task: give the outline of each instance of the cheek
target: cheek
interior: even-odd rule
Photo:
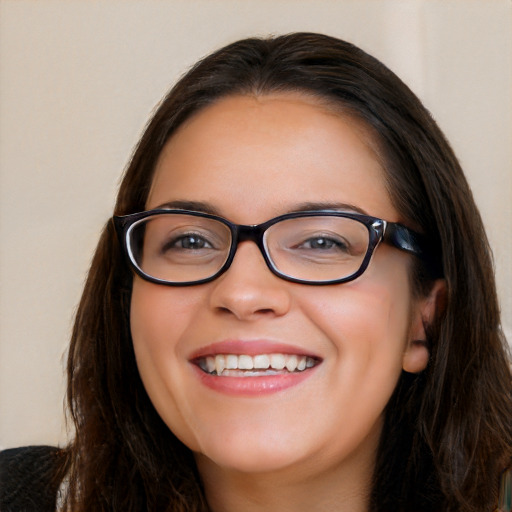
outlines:
[[[380,432],[382,414],[395,388],[402,370],[402,363],[410,322],[410,301],[407,275],[402,268],[402,274],[374,274],[370,271],[354,282],[330,287],[314,287],[299,298],[302,313],[328,343],[322,370],[324,394],[318,397],[318,408],[323,411],[331,411],[328,423],[330,423],[328,439],[332,450],[342,454],[348,447],[353,447],[372,432]]]
[[[355,281],[323,290],[316,288],[306,297],[307,303],[303,303],[303,309],[309,311],[309,318],[332,342],[332,347],[343,362],[356,372],[366,373],[373,372],[372,381],[377,382],[379,375],[384,382],[387,378],[394,382],[401,371],[403,354],[407,345],[411,321],[411,296],[406,266],[386,269],[381,266],[378,273],[369,268],[365,274]]]
[[[173,347],[177,347],[183,331],[196,315],[199,301],[197,296],[181,288],[171,288],[150,283],[135,276],[133,285],[130,314],[130,327],[135,348],[142,345],[146,346],[148,350],[154,350],[165,349],[171,352]]]
[[[187,413],[183,405],[186,401],[182,384],[183,378],[182,350],[180,340],[184,331],[195,311],[197,300],[185,293],[177,297],[177,290],[149,283],[135,277],[133,286],[130,317],[131,331],[137,365],[144,386],[153,405],[163,420],[180,439],[190,446],[195,444],[194,436],[190,432],[184,419]]]
[[[372,346],[373,342],[397,342],[404,339],[408,330],[409,322],[409,304],[393,295],[386,289],[375,284],[361,288],[357,286],[334,293],[327,297],[316,300],[314,296],[308,297],[308,308],[310,312],[310,316],[321,329],[329,333],[329,338],[340,341],[344,339],[348,342],[352,339],[365,338],[368,342],[368,349]]]
[[[153,402],[154,402],[154,390],[160,386],[160,381],[164,378],[163,369],[175,365],[177,340],[179,336],[175,318],[175,310],[166,298],[165,289],[144,281],[139,278],[135,278],[132,293],[130,316],[130,327],[138,369],[144,384]]]

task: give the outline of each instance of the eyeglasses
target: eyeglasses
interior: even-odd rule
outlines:
[[[269,269],[279,277],[292,282],[314,285],[323,285],[348,282],[355,279],[365,271],[377,246],[382,242],[422,258],[427,254],[425,241],[422,236],[400,224],[357,213],[325,210],[290,213],[276,217],[258,225],[236,225],[221,217],[196,211],[158,209],[122,216],[114,216],[114,223],[121,243],[135,272],[146,280],[163,285],[184,286],[205,283],[213,280],[229,269],[240,242],[251,241],[258,246]]]

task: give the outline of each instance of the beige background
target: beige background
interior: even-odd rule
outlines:
[[[504,322],[510,341],[512,328],[512,269],[510,265],[512,205],[512,0],[192,0],[148,1],[0,0],[0,448],[25,444],[63,442],[63,356],[84,277],[100,228],[111,212],[119,176],[149,114],[172,82],[194,61],[215,48],[240,37],[304,30],[325,32],[356,43],[385,62],[407,82],[431,110],[452,143],[468,175],[494,247]]]

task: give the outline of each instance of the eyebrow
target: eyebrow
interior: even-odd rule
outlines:
[[[215,207],[209,203],[200,201],[180,200],[173,201],[167,202],[156,207],[155,209],[174,209],[194,211],[205,213],[213,215],[221,216],[220,211]]]
[[[350,211],[368,215],[366,211],[359,207],[351,204],[338,202],[303,202],[294,206],[284,213],[316,211],[320,210],[343,211]],[[205,213],[218,216],[222,216],[221,211],[210,203],[201,201],[181,200],[175,200],[157,206],[156,209],[174,209],[194,211]]]
[[[360,213],[365,215],[369,215],[366,211],[359,207],[351,204],[338,202],[305,202],[297,205],[292,211],[303,212],[319,210],[349,211]]]

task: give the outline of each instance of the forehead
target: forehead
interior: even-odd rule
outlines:
[[[391,220],[397,219],[386,189],[382,166],[371,135],[363,123],[353,117],[328,108],[317,99],[297,93],[282,93],[262,96],[235,96],[224,98],[200,111],[182,125],[166,144],[158,161],[146,207],[151,209],[172,201],[192,201],[208,203],[223,215],[239,223],[252,223],[263,222],[272,216],[294,210],[295,205],[305,203],[340,203],[353,204],[368,213]]]

